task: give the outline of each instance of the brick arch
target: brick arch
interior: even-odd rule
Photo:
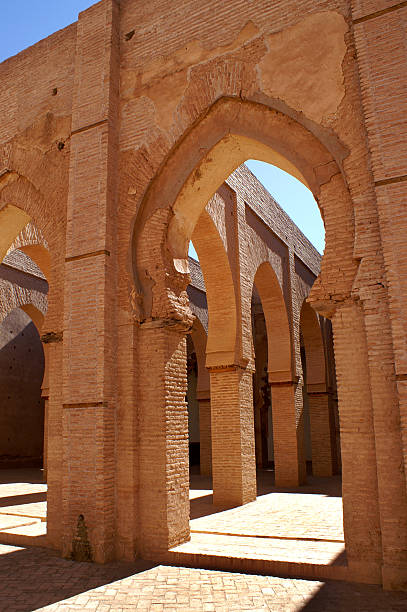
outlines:
[[[58,213],[54,212],[52,203],[48,201],[29,179],[14,172],[9,172],[0,184],[0,257],[4,258],[11,248],[18,248],[26,252],[37,264],[47,278],[49,285],[49,307],[44,324],[45,331],[61,331],[63,324],[63,303],[64,261],[66,234],[66,225]]]
[[[33,222],[26,219],[31,219],[25,211],[12,204],[8,204],[0,210],[0,220],[4,222],[0,224],[0,239],[2,260],[6,264],[12,265],[13,261],[12,255],[14,250],[22,251],[33,260],[44,274],[45,279],[38,278],[37,287],[29,277],[28,282],[20,285],[18,281],[4,279],[0,291],[0,320],[3,320],[14,308],[21,308],[32,320],[39,332],[41,332],[48,307],[48,301],[47,297],[49,286],[47,281],[50,275],[50,254],[47,243],[41,232]],[[23,225],[17,236],[14,234]],[[7,258],[10,254],[11,263]],[[26,272],[33,272],[29,268]]]
[[[44,315],[39,308],[30,302],[22,305],[19,307],[29,316],[36,327],[39,333],[41,333],[42,328],[44,320]]]
[[[205,366],[205,362],[207,342],[207,334],[201,322],[198,317],[196,317],[191,330],[191,339],[196,352],[198,368],[198,386],[197,390],[209,389],[209,373]]]
[[[237,307],[234,283],[227,253],[217,228],[208,212],[204,210],[199,217],[192,234],[192,240],[197,252],[205,283],[208,308],[208,336],[206,350],[206,365],[209,367],[214,365],[234,362],[237,336]]]
[[[39,228],[50,249],[55,245],[61,235],[65,236],[65,229],[60,223],[51,206],[30,180],[15,173],[11,172],[7,175],[8,179],[0,183],[0,214],[6,214],[10,219],[7,225],[11,230],[11,225],[16,226],[16,222],[11,222],[19,215],[21,219],[20,228],[14,235],[9,245],[15,240],[22,229],[31,221]]]
[[[23,228],[13,242],[9,249],[8,253],[15,249],[22,251],[32,259],[36,263],[43,273],[46,278],[49,278],[51,262],[48,244],[39,228],[34,223],[30,221]]]
[[[257,269],[254,279],[254,284],[260,297],[266,323],[268,350],[268,370],[270,378],[291,379],[292,375],[292,353],[290,328],[286,306],[280,285],[274,270],[269,262],[263,262]]]
[[[253,158],[272,163],[293,175],[309,187],[318,202],[326,230],[326,247],[320,276],[313,290],[312,299],[320,310],[333,312],[332,302],[336,295],[349,295],[356,272],[356,265],[353,259],[354,225],[352,202],[340,168],[345,149],[337,142],[329,148],[336,152],[335,156],[315,135],[298,122],[284,114],[265,105],[231,98],[222,98],[209,108],[202,118],[184,136],[170,154],[146,192],[136,220],[134,234],[133,268],[137,290],[144,301],[144,312],[140,317],[168,316],[168,306],[164,297],[170,283],[174,295],[180,296],[188,281],[186,261],[188,244],[194,228],[207,202],[227,176],[246,159]],[[331,270],[339,267],[337,253],[341,253],[339,282]],[[343,221],[338,232],[338,213]],[[157,255],[162,261],[157,267]],[[175,307],[173,298],[170,306]]]
[[[322,332],[315,310],[304,300],[301,310],[300,317],[300,329],[304,340],[307,368],[307,385],[325,385],[326,379],[326,372],[325,355]]]
[[[10,312],[17,308],[21,308],[31,317],[39,332],[41,332],[47,310],[47,293],[37,288],[27,286],[22,287],[13,282],[7,281],[2,281],[0,288],[0,322],[4,320]],[[44,285],[46,286],[45,280]]]

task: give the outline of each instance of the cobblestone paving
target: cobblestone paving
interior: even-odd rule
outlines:
[[[6,612],[30,612],[35,610],[60,611],[96,610],[100,612],[140,610],[184,612],[198,610],[209,612],[250,611],[266,610],[286,612],[302,611],[309,612],[374,612],[405,612],[407,608],[407,593],[387,593],[376,587],[335,582],[321,582],[162,566],[154,567],[144,562],[133,564],[116,563],[103,566],[94,564],[76,563],[61,559],[46,549],[24,549],[0,545],[0,610]]]

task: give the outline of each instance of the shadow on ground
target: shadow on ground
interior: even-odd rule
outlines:
[[[3,545],[0,557],[0,609],[9,612],[30,612],[125,578],[145,572],[146,577],[155,578],[149,572],[155,565],[141,560],[135,563],[116,562],[104,565],[73,562],[59,558],[55,553],[44,549],[11,549],[8,553]],[[263,596],[261,590],[256,592],[256,600],[262,609],[279,610],[294,610],[308,612],[404,612],[407,608],[407,593],[384,592],[379,587],[339,582],[325,582],[304,605],[297,599],[302,588],[296,580],[297,587],[286,585],[270,577],[270,588],[264,588],[265,592],[271,591],[275,594]],[[227,579],[229,586],[236,581],[235,589],[245,588],[245,574],[219,572],[219,579],[213,577],[218,572],[201,570],[186,570],[194,573],[191,580],[185,583],[182,575],[173,574],[170,567],[167,576],[171,578],[168,584],[161,582],[160,593],[154,596],[154,606],[165,611],[168,603],[165,595],[167,591],[184,596],[191,583],[209,593],[213,586],[219,590],[221,580]],[[143,594],[136,582],[132,588],[127,583],[122,586],[115,585],[115,592],[120,594],[120,599],[115,602],[105,590],[99,597],[94,593],[91,607],[95,609],[98,603],[104,607],[111,605],[116,609],[119,603],[121,609],[132,607],[136,604],[143,609],[152,609],[143,605]],[[234,603],[233,610],[251,610],[252,606],[245,605],[241,608]],[[161,574],[165,575],[168,571],[162,566]],[[150,600],[146,589],[146,605]],[[150,581],[148,589],[155,588]],[[262,582],[261,587],[268,587],[267,583]],[[197,610],[206,608],[193,605]],[[253,609],[259,609],[258,605],[253,604]],[[173,601],[169,608],[174,609]]]
[[[380,587],[354,583],[349,583],[329,581],[324,583],[314,596],[301,608],[301,612],[405,612],[407,609],[407,593],[383,591]]]
[[[4,497],[0,497],[0,507],[5,507],[17,505],[23,505],[27,504],[34,503],[46,502],[47,498],[46,492],[41,493],[31,493],[19,495]]]
[[[9,547],[13,551],[0,555],[0,610],[18,612],[30,612],[98,587],[153,568],[155,564],[140,560],[134,563],[116,562],[103,565],[91,563],[80,563],[60,558],[57,554],[50,550],[37,548],[17,549]],[[3,551],[8,547],[2,546]]]

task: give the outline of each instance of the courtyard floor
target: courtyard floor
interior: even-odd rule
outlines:
[[[156,565],[142,561],[134,563],[113,563],[102,566],[84,563],[76,563],[59,558],[53,551],[42,548],[0,544],[0,611],[25,612],[36,610],[95,610],[102,612],[126,610],[205,611],[253,610],[300,611],[407,611],[407,593],[386,593],[377,587],[340,582],[257,575],[169,565]],[[272,473],[260,473],[257,501],[242,507],[221,512],[213,506],[210,480],[193,473],[191,480],[191,541],[175,549],[176,561],[198,559],[199,555],[278,560],[332,565],[345,563],[342,524],[342,508],[339,479],[310,479],[306,486],[290,491],[274,489]],[[43,534],[46,528],[46,488],[39,470],[1,470],[0,475],[0,542],[15,534]]]
[[[260,471],[258,475],[258,496],[256,501],[243,506],[223,511],[213,505],[211,480],[192,471],[190,496],[191,502],[191,541],[178,547],[177,552],[200,552],[214,555],[219,554],[246,558],[269,559],[284,562],[299,562],[311,564],[331,564],[344,565],[346,561],[344,543],[341,486],[340,477],[326,478],[315,478],[309,475],[307,485],[293,489],[279,489],[274,486],[274,475],[272,471]]]

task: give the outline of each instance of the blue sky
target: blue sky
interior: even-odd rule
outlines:
[[[78,13],[95,3],[95,0],[13,0],[9,2],[2,0],[1,5],[0,36],[0,62],[42,39],[76,21]]]
[[[318,206],[310,190],[295,178],[276,167],[266,163],[254,160],[248,160],[246,164],[252,172],[266,188],[270,193],[322,255],[325,245],[325,232]]]
[[[77,20],[78,13],[96,2],[92,0],[16,0],[9,2],[3,1],[2,13],[0,23],[0,62],[62,28]],[[265,163],[253,160],[248,160],[247,165],[318,250],[322,253],[324,248],[324,229],[317,205],[311,193],[297,180],[275,167]],[[190,253],[196,257],[196,253]]]
[[[253,173],[296,224],[315,247],[322,255],[325,245],[325,232],[318,206],[310,190],[303,185],[300,181],[278,168],[267,163],[255,160],[247,160],[245,163]],[[196,259],[198,259],[196,252],[191,243],[189,254]]]

